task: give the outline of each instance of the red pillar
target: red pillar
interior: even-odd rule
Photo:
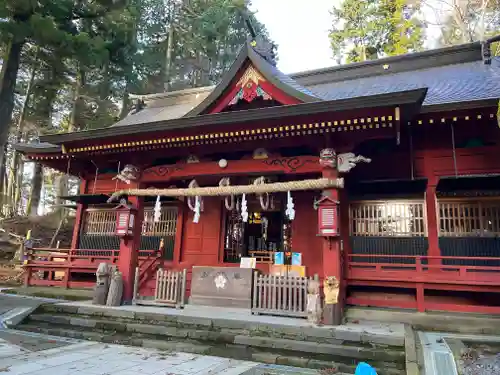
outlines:
[[[134,228],[132,237],[126,238],[122,238],[120,241],[120,250],[118,262],[118,270],[122,273],[124,286],[123,293],[123,304],[130,304],[133,299],[133,295],[135,275],[135,271],[138,264],[138,252],[140,245],[144,212],[144,199],[141,197],[129,197],[128,201],[137,209]]]
[[[438,181],[438,179],[434,177],[428,179],[428,183],[425,195],[425,199],[427,219],[428,243],[429,243],[428,254],[430,256],[441,256],[439,245],[439,226],[437,212],[438,208],[436,194],[436,188]],[[432,263],[439,263],[439,260],[433,260]]]
[[[342,291],[344,288],[342,256],[341,239],[340,237],[323,238],[323,275],[325,278],[329,276],[335,276],[340,283],[341,291],[339,295],[338,303],[334,305],[325,305],[325,309],[323,315],[324,324],[329,325],[340,325],[342,322],[344,306],[344,300]],[[338,172],[336,168],[328,167],[324,167],[322,174],[323,178],[336,179],[338,178]],[[338,189],[328,189],[322,192],[324,196],[328,196],[334,200],[339,201],[339,193]],[[340,215],[337,219],[339,222],[339,231],[341,232],[346,229],[341,227]]]
[[[85,210],[85,205],[78,203],[75,217],[75,221],[72,239],[71,246],[71,250],[78,249],[79,237],[81,232],[81,228],[83,221],[83,217]],[[87,181],[83,180],[80,184],[80,194],[85,194],[87,187]]]
[[[428,242],[429,246],[427,256],[442,256],[439,247],[439,226],[437,214],[438,204],[437,206],[436,189],[439,179],[435,174],[434,167],[436,160],[432,158],[432,156],[425,152],[424,157],[424,172],[428,181],[425,195],[425,199],[427,222],[427,228]],[[429,262],[433,264],[439,264],[441,261],[436,259]]]

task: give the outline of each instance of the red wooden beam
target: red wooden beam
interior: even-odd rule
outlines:
[[[188,164],[178,164],[153,167],[145,170],[141,181],[145,183],[162,182],[179,179],[192,178],[199,176],[222,176],[260,174],[296,174],[321,173],[318,156],[298,156],[296,157],[271,157],[267,159],[257,160],[246,160],[228,161],[227,167],[223,168],[219,166],[217,161]]]

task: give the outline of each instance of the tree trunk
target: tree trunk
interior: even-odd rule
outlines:
[[[173,46],[174,32],[174,28],[172,24],[169,27],[166,54],[165,65],[164,88],[165,92],[166,92],[170,91],[171,83],[171,76],[172,58]]]
[[[11,119],[14,106],[14,96],[20,62],[21,52],[25,42],[23,41],[11,41],[2,67],[0,87],[0,165],[5,166],[5,149],[8,141],[8,137],[11,123]],[[3,177],[0,181],[0,207],[4,207],[3,206],[4,180]]]
[[[59,218],[61,221],[66,215],[66,210],[63,206],[62,208],[63,200],[59,197],[63,196],[67,196],[68,194],[68,182],[69,176],[66,174],[59,174],[57,177],[57,189],[55,203],[56,207],[56,211]]]
[[[80,92],[83,81],[83,72],[79,69],[78,69],[76,82],[75,83],[73,95],[73,105],[70,120],[68,132],[76,131],[77,126],[79,107],[81,100]],[[83,130],[82,128],[77,130]]]
[[[4,188],[7,184],[7,172],[6,165],[7,159],[3,157],[1,165],[0,166],[0,176],[1,184]],[[0,205],[0,216],[4,217],[6,213],[5,211],[5,207],[3,204],[6,201],[4,192],[3,189],[0,193],[2,199],[2,205]],[[6,145],[3,151],[5,155],[6,153]]]
[[[35,216],[38,214],[38,210],[41,199],[41,193],[43,181],[43,168],[41,164],[35,163],[33,176],[31,184],[32,188],[29,200],[27,207],[27,216]]]
[[[23,160],[20,158],[20,162],[17,173],[16,178],[15,190],[14,201],[13,206],[14,204],[14,214],[18,214],[20,206],[21,202],[21,198],[22,190],[24,175],[25,164]]]
[[[19,153],[15,149],[12,156],[8,180],[7,197],[10,201],[10,214],[16,214],[18,209],[17,204],[18,200],[16,199],[19,194],[20,196],[20,191],[22,180],[22,175],[25,165],[21,166],[22,160]],[[23,135],[26,115],[27,115],[28,105],[32,94],[34,81],[37,69],[38,57],[39,51],[37,50],[36,55],[30,74],[30,78],[26,92],[26,96],[17,125],[16,143],[20,143]]]
[[[106,61],[104,64],[101,75],[101,81],[99,89],[99,105],[97,114],[99,118],[103,121],[107,120],[107,113],[109,104],[108,99],[110,95],[110,74],[109,70],[110,66],[110,62]]]
[[[119,118],[120,118],[120,120],[126,117],[128,114],[130,110],[130,104],[131,102],[129,94],[128,85],[128,79],[127,82],[127,87],[122,100],[122,106]]]

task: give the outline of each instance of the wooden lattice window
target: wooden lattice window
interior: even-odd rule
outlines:
[[[108,209],[90,208],[85,211],[83,223],[82,234],[87,235],[115,235],[116,223],[116,211],[113,209]]]
[[[484,237],[500,235],[500,200],[439,200],[439,207],[440,237],[456,237],[479,236]]]
[[[386,201],[367,201],[353,202],[350,206],[350,231],[352,236],[372,236],[379,237],[396,236],[423,237],[427,235],[424,204],[423,200],[388,200]]]
[[[178,212],[177,207],[172,207],[166,206],[161,208],[161,214],[159,222],[154,222],[154,208],[150,207],[144,209],[144,216],[142,228],[142,235],[147,236],[175,236],[176,232],[177,218]]]

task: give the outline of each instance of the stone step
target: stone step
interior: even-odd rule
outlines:
[[[385,362],[405,363],[404,351],[385,348],[379,348],[350,345],[322,343],[310,341],[260,336],[255,336],[228,331],[213,331],[198,329],[181,328],[135,322],[119,322],[114,320],[96,319],[89,317],[76,317],[68,315],[59,315],[39,314],[35,313],[29,316],[29,322],[46,323],[51,326],[57,326],[81,329],[90,329],[100,332],[119,332],[134,336],[147,335],[153,337],[163,338],[167,340],[176,339],[196,340],[205,343],[215,343],[234,344],[247,347],[276,351],[286,351],[339,358],[344,358]]]
[[[150,312],[146,311],[130,311],[88,305],[84,306],[59,304],[57,305],[42,305],[36,313],[45,313],[55,315],[79,316],[86,319],[111,319],[116,322],[127,323],[140,323],[169,326],[180,328],[200,329],[214,331],[230,331],[236,334],[245,334],[253,336],[262,336],[303,340],[322,343],[347,345],[351,344],[371,347],[376,346],[384,346],[395,348],[405,348],[404,325],[395,325],[366,322],[362,325],[353,323],[336,327],[321,327],[298,325],[274,324],[224,318],[211,318]]]
[[[224,371],[218,374],[223,375],[316,375],[329,374],[331,373],[337,375],[348,375],[347,373],[333,372],[335,370],[331,369],[329,373],[327,369],[323,369],[319,370],[299,368],[288,366],[268,364],[264,364],[248,370],[242,374],[234,372],[231,373],[229,369],[228,373]]]
[[[169,352],[183,352],[206,355],[211,355],[242,360],[248,360],[268,364],[299,367],[306,369],[318,369],[320,374],[339,374],[337,373],[353,374],[358,360],[352,360],[349,364],[330,360],[318,359],[321,355],[311,353],[301,356],[288,353],[282,354],[274,351],[257,350],[253,347],[239,344],[221,343],[214,343],[210,344],[191,341],[166,340],[150,335],[143,335],[139,336],[125,332],[99,332],[83,329],[86,327],[66,327],[39,321],[27,322],[17,328],[26,331],[71,338],[96,341],[108,343],[137,346],[156,349]],[[379,365],[377,371],[378,375],[405,375],[405,370],[388,363],[371,363],[375,366]],[[261,374],[282,374],[276,369],[272,371],[258,373]]]
[[[374,308],[351,307],[346,312],[346,320],[351,323],[355,322],[361,324],[365,321],[390,322],[396,323],[409,324],[416,330],[421,331],[447,332],[465,334],[475,334],[500,335],[500,317],[497,315],[493,315],[466,313],[440,312],[431,312],[419,313],[412,311],[408,311]]]

